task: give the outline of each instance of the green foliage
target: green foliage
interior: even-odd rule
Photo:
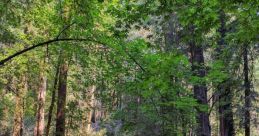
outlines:
[[[48,0],[21,1],[17,0],[1,0],[0,5],[0,60],[9,56],[32,45],[57,38],[82,39],[79,40],[56,42],[29,51],[14,58],[3,66],[0,66],[0,121],[7,124],[7,129],[0,125],[0,130],[7,131],[11,130],[15,106],[14,99],[16,88],[19,84],[20,75],[26,75],[28,87],[25,93],[25,125],[26,130],[34,125],[36,106],[36,101],[39,84],[40,64],[44,59],[48,81],[45,110],[50,104],[52,91],[54,87],[55,75],[59,61],[63,60],[62,55],[69,61],[69,69],[67,85],[68,91],[68,97],[66,106],[68,135],[84,135],[89,112],[94,110],[106,115],[99,120],[102,125],[99,133],[94,131],[92,135],[114,134],[104,125],[111,125],[113,121],[121,121],[122,128],[119,128],[117,135],[184,135],[189,130],[195,129],[197,124],[197,112],[208,112],[215,109],[211,106],[202,104],[193,97],[193,86],[207,86],[209,96],[219,93],[219,86],[230,86],[231,93],[236,93],[236,98],[240,98],[243,87],[240,83],[243,77],[240,71],[244,44],[248,45],[248,50],[257,50],[259,25],[258,18],[258,5],[256,1],[190,0],[64,0],[60,1]],[[205,63],[201,65],[192,63],[189,57],[193,55],[190,51],[190,42],[193,42],[204,51]],[[195,75],[191,65],[195,65],[199,69],[204,69],[207,74],[203,77]],[[169,30],[164,26],[169,25],[171,15],[177,16],[175,21],[180,25],[172,24],[173,30]],[[166,31],[173,31],[171,38],[174,42],[166,45],[165,38]],[[92,94],[88,91],[90,86],[97,86],[96,91]],[[92,100],[92,95],[99,105],[97,107],[91,106]],[[132,38],[129,33],[138,34],[140,38]],[[173,46],[171,50],[165,51],[165,46]],[[250,54],[249,58],[253,59],[254,54]],[[222,21],[226,27],[222,30]],[[225,13],[224,20],[220,13]],[[219,45],[220,41],[224,41],[223,45]],[[145,32],[151,33],[145,37]],[[234,101],[237,106],[241,103]],[[212,114],[213,118],[218,118]]]

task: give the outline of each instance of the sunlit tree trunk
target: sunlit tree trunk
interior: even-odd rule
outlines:
[[[22,75],[20,79],[20,83],[19,81],[18,84],[16,91],[15,100],[15,106],[14,117],[13,132],[13,136],[22,136],[23,132],[23,123],[24,107],[24,97],[26,93],[27,89],[27,85],[26,76],[24,75]]]
[[[44,62],[40,62],[40,79],[38,95],[38,104],[36,116],[36,123],[34,129],[34,136],[43,136],[44,132],[44,118],[45,110],[44,112],[45,105],[45,101],[47,85],[46,67],[46,60],[45,58]]]

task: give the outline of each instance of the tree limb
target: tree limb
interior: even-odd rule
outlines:
[[[50,44],[55,42],[68,41],[87,41],[98,42],[94,40],[89,38],[84,39],[76,38],[59,38],[61,39],[56,38],[51,40],[50,40],[40,43],[33,45],[30,47],[24,49],[15,53],[12,55],[11,55],[0,61],[0,66],[4,65],[7,62],[13,59],[13,58],[18,56],[24,53],[34,49],[38,47]]]
[[[55,42],[70,41],[74,41],[81,42],[86,41],[93,42],[104,45],[106,44],[100,41],[95,40],[92,38],[58,38],[57,36],[57,38],[43,42],[33,45],[30,47],[24,49],[13,54],[9,56],[4,59],[0,60],[0,66],[2,66],[7,62],[20,55],[36,48],[39,47],[46,45],[50,45],[50,44]],[[130,59],[132,59],[135,64],[140,67],[141,70],[145,72],[145,69],[137,62],[135,58],[126,51],[125,51],[127,55],[128,55]]]
[[[74,22],[64,27],[59,33],[56,38],[57,39],[59,39],[60,35],[74,24],[76,23]]]

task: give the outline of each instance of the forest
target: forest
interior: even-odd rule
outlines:
[[[0,136],[259,136],[259,43],[259,0],[253,0],[0,0]]]

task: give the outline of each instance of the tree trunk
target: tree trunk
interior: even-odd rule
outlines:
[[[220,129],[220,136],[233,136],[235,135],[234,128],[234,124],[232,108],[231,103],[232,105],[232,99],[230,87],[228,81],[228,79],[227,79],[221,83],[220,84],[217,88],[219,92],[218,93],[218,99],[216,99],[216,101],[218,100],[219,102],[218,113],[219,111]],[[216,49],[216,54],[217,52],[216,59],[220,59],[223,52],[222,49],[224,48],[225,44],[226,27],[225,25],[226,23],[225,14],[223,10],[221,10],[219,14],[220,16],[220,25],[221,23],[219,30],[220,36],[220,40],[218,41],[218,45]]]
[[[46,136],[49,136],[49,133],[51,125],[53,112],[54,107],[55,103],[55,100],[57,87],[59,75],[60,65],[60,60],[58,60],[58,63],[55,76],[53,87],[51,99],[51,103],[49,109],[48,120],[46,130]]]
[[[231,136],[235,135],[234,128],[234,124],[232,108],[231,103],[232,98],[231,94],[230,89],[229,87],[225,87],[224,90],[223,94],[220,94],[219,99],[220,104],[219,106],[219,110],[220,118],[219,116],[220,122],[220,136]]]
[[[95,117],[95,108],[94,110],[96,100],[95,95],[96,86],[92,85],[94,86],[89,87],[90,92],[89,90],[91,96],[90,105],[91,105],[90,110],[88,114],[88,121],[87,132],[91,132],[92,130],[91,125],[93,122],[94,124],[96,120]]]
[[[65,136],[65,109],[66,103],[67,85],[67,81],[68,67],[68,63],[65,56],[64,57],[62,54],[61,59],[63,59],[61,64],[59,78],[58,95],[57,107],[56,122],[56,136]]]
[[[250,136],[250,113],[251,101],[250,97],[251,93],[250,87],[249,74],[249,68],[248,64],[249,66],[248,53],[248,47],[245,43],[243,51],[243,53],[244,66],[243,67],[244,77],[245,93],[245,126],[244,124],[245,130],[245,136]]]
[[[218,107],[220,127],[219,131],[220,135],[221,136],[233,136],[235,135],[234,130],[234,122],[232,108],[231,106],[232,100],[231,92],[230,87],[229,79],[227,79],[219,84],[217,87],[218,92],[216,97],[217,97],[215,101],[218,101],[219,105]],[[225,66],[228,66],[226,65],[228,61],[224,58],[222,58],[222,55],[225,44],[226,28],[226,18],[225,14],[223,10],[220,10],[219,14],[220,18],[220,26],[218,31],[220,35],[220,39],[219,39],[217,48],[216,49],[216,60],[218,60],[223,59]],[[227,69],[226,67],[224,68]]]
[[[180,26],[177,16],[177,14],[175,13],[171,13],[169,16],[169,18],[166,24],[165,24],[163,29],[164,33],[165,43],[165,47],[164,47],[166,52],[170,52],[175,49],[179,49],[180,46],[179,47],[180,35],[179,37],[180,33],[179,30]],[[179,51],[181,50],[177,50]]]
[[[65,136],[66,131],[65,126],[66,128],[66,115],[65,117],[66,109],[66,105],[67,87],[67,77],[69,64],[68,62],[69,58],[69,54],[68,51],[61,49],[60,56],[60,66],[59,75],[58,94],[57,106],[56,123],[56,136]],[[69,24],[69,20],[70,10],[69,6],[65,4],[62,7],[62,1],[59,1],[60,7],[60,18],[63,22],[63,27],[65,28],[66,25]],[[60,34],[60,37],[67,37],[68,35],[68,30],[65,31],[67,32],[63,32],[61,36]],[[66,46],[65,44],[64,46]]]
[[[194,76],[196,76],[200,78],[205,77],[204,59],[202,47],[195,45],[195,43],[193,41],[190,45],[191,49],[191,53],[192,71],[194,72]],[[197,133],[198,136],[210,136],[211,134],[209,119],[209,116],[207,112],[205,111],[198,110],[197,121],[198,122]],[[203,83],[202,83],[198,85],[194,85],[194,96],[197,100],[199,104],[205,105],[208,106],[207,99],[207,88],[205,84]]]
[[[13,136],[22,136],[23,132],[23,122],[24,108],[23,110],[24,104],[24,97],[27,89],[27,85],[26,76],[24,75],[22,75],[20,81],[21,81],[18,85],[15,97],[15,104],[16,102],[15,106],[14,119],[13,132]]]
[[[45,59],[44,62],[41,62],[40,67],[41,71],[40,72],[40,82],[38,96],[38,104],[36,116],[36,122],[34,130],[34,136],[43,136],[44,132],[44,118],[45,110],[44,112],[45,104],[45,100],[47,85],[47,79],[45,69],[46,65],[45,67]]]

